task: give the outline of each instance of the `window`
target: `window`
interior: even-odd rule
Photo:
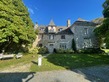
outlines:
[[[60,48],[62,49],[66,49],[66,43],[60,43]]]
[[[43,39],[43,33],[41,36],[41,39]]]
[[[65,35],[61,35],[61,39],[65,39]]]
[[[53,46],[53,44],[50,44],[50,46]]]
[[[85,34],[86,36],[88,33],[88,28],[84,28]]]
[[[49,35],[49,39],[54,39],[54,35]]]
[[[90,48],[92,45],[91,39],[86,39],[85,37],[84,42],[84,48]]]
[[[50,30],[48,31],[53,32],[54,32],[54,29],[52,25]]]
[[[62,31],[62,28],[61,28],[59,29],[58,30],[58,31]]]

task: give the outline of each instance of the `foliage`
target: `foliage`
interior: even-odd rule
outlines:
[[[101,43],[104,42],[102,43],[106,43],[106,47],[109,48],[109,0],[106,0],[103,5],[104,8],[103,13],[105,19],[104,19],[103,23],[100,27],[95,29],[95,32],[99,39]],[[101,40],[104,38],[104,41]]]
[[[61,54],[65,53],[65,50],[60,48],[58,49],[56,49],[56,53],[60,53]]]
[[[37,47],[33,49],[30,49],[29,52],[31,54],[37,54],[38,52],[38,48]]]
[[[98,48],[99,49],[91,48],[86,48],[88,49],[84,49],[78,50],[79,53],[90,54],[103,53],[104,53],[104,51]]]
[[[38,50],[39,55],[40,54],[44,54],[48,53],[48,49],[45,47],[39,47]]]
[[[24,5],[22,1],[23,0],[0,0],[0,46],[1,50],[4,49],[6,50],[4,51],[10,50],[10,49],[14,51],[16,48],[16,50],[21,49],[19,48],[23,46],[21,45],[25,45],[26,46],[34,40],[35,35],[33,27],[33,24],[29,16],[28,10],[27,9]]]
[[[61,49],[56,49],[56,53],[60,53],[61,54],[65,53],[70,54],[68,53],[73,53],[75,52],[71,49],[65,49],[67,50],[63,49],[59,48]]]

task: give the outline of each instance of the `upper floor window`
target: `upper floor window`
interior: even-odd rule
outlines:
[[[61,39],[65,39],[65,35],[61,35]]]
[[[49,35],[49,39],[54,39],[54,35]]]
[[[88,33],[88,28],[84,28],[85,34],[86,36]]]

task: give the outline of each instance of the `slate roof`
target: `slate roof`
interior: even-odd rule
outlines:
[[[73,33],[70,28],[68,28],[66,29],[61,31],[56,34],[73,34]]]
[[[72,26],[74,25],[79,26],[96,26],[96,24],[92,22],[86,21],[75,21],[73,25]]]
[[[39,31],[39,33],[44,34],[49,34],[48,30],[48,26],[53,26],[57,27],[56,28],[56,30],[55,34],[73,34],[71,30],[71,29],[66,26],[56,26],[53,20],[52,19],[47,27],[46,25],[41,25],[38,27]],[[60,30],[61,28],[61,32]]]
[[[55,24],[53,20],[51,20],[49,24],[51,26],[55,26]]]

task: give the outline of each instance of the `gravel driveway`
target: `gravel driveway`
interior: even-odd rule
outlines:
[[[5,72],[0,73],[0,82],[109,82],[109,66],[98,66],[94,67],[91,67],[79,69],[67,70],[54,71],[40,72],[35,73],[31,72],[23,72],[7,73],[3,73]]]

